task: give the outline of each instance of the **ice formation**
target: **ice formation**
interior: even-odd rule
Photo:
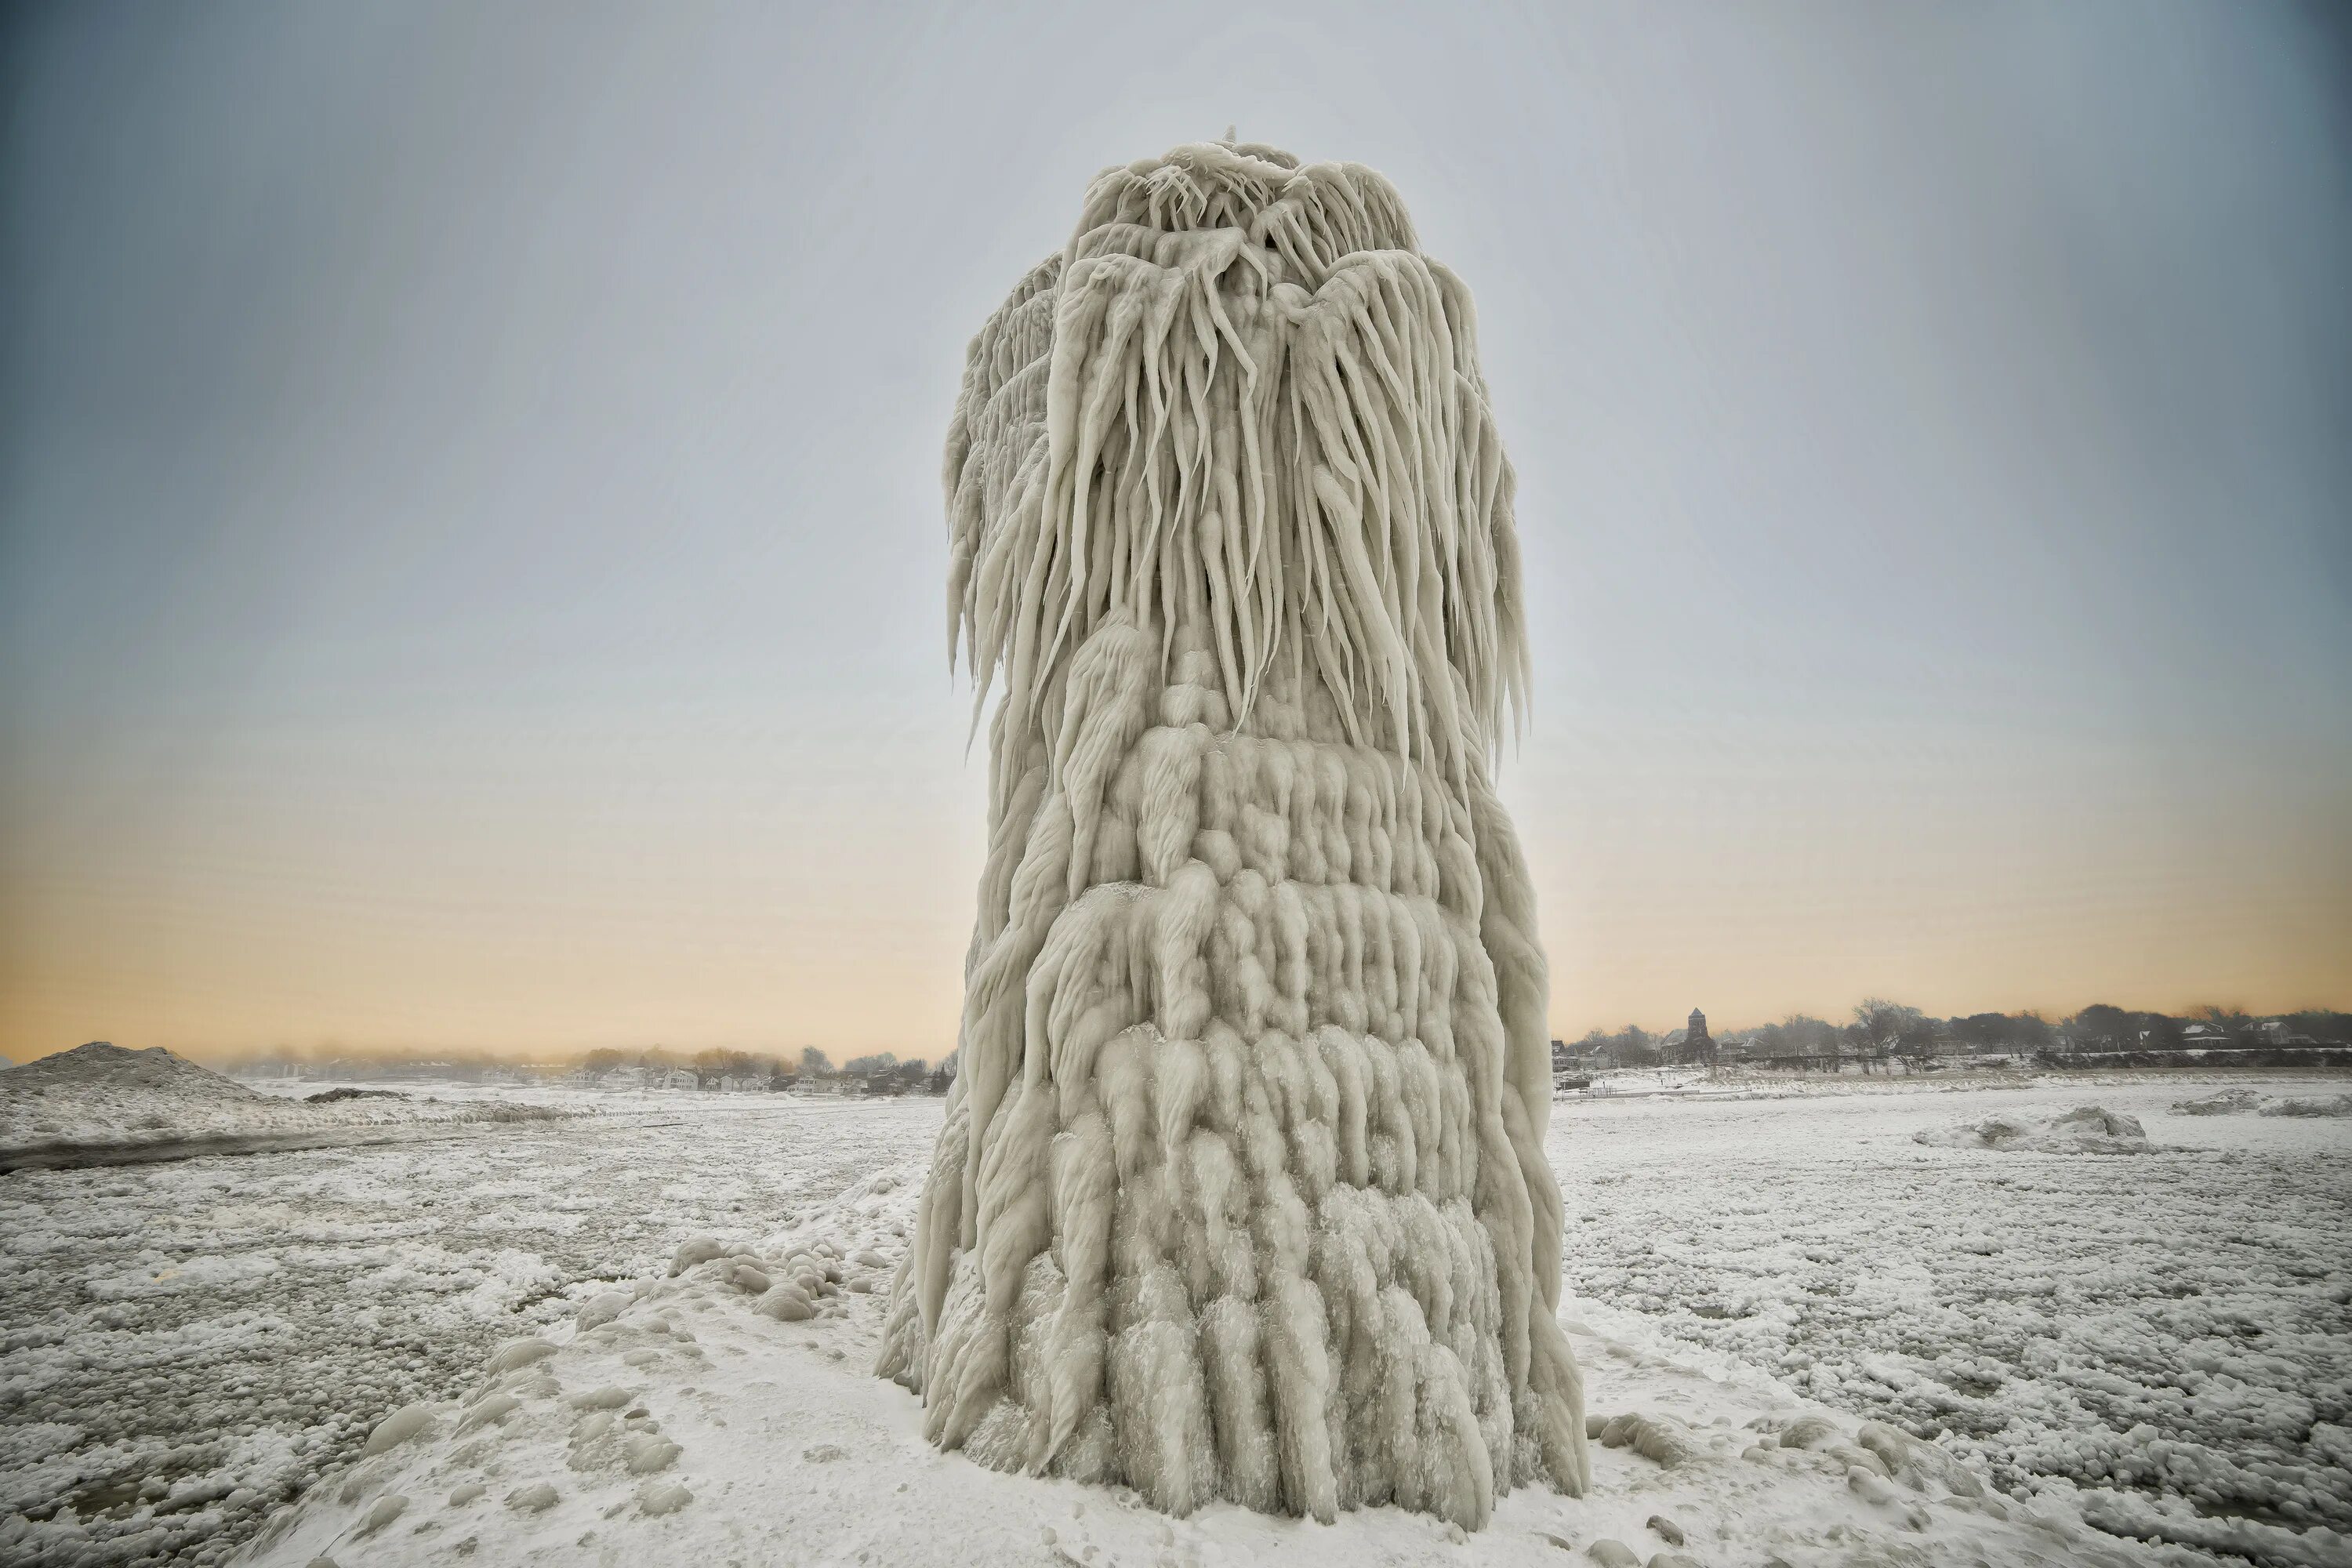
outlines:
[[[1589,1476],[1580,1373],[1559,1323],[1561,1201],[1542,1149],[1549,1106],[1545,979],[1527,868],[1488,771],[1507,712],[1522,705],[1527,677],[1510,475],[1478,371],[1468,292],[1420,250],[1398,195],[1375,173],[1249,144],[1193,144],[1098,175],[1067,247],[1030,271],[972,342],[948,444],[950,636],[990,695],[990,831],[961,1030],[961,1064],[908,1259],[897,1277],[878,1371],[924,1395],[927,1436],[995,1468],[1126,1484],[1178,1515],[1214,1499],[1329,1521],[1339,1510],[1390,1503],[1479,1527],[1500,1492],[1536,1479],[1580,1494]]]

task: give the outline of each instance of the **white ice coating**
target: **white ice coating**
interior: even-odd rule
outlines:
[[[1338,1510],[1391,1503],[1480,1527],[1499,1493],[1538,1479],[1579,1494],[1589,1479],[1580,1373],[1557,1319],[1562,1206],[1541,1148],[1550,1103],[1545,986],[1528,870],[1488,773],[1506,712],[1523,704],[1526,664],[1509,470],[1478,371],[1468,292],[1419,250],[1401,200],[1379,174],[1254,145],[1193,144],[1097,176],[1068,247],[1030,271],[973,341],[948,444],[951,628],[985,696],[1002,685],[990,729],[991,822],[953,1089],[908,1260],[896,1279],[879,1371],[923,1395],[929,1439],[996,1468],[1128,1484],[1174,1514],[1216,1499],[1329,1521]]]

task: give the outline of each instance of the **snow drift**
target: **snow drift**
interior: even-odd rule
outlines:
[[[2259,1108],[2258,1114],[2268,1117],[2277,1116],[2312,1118],[2352,1116],[2352,1094],[2340,1094],[2333,1097],[2316,1098],[2285,1098],[2269,1101]]]
[[[2268,1098],[2254,1090],[2242,1088],[2221,1091],[2210,1097],[2174,1102],[2170,1108],[2171,1114],[2201,1116],[2239,1114],[2251,1111],[2263,1117],[2329,1118],[2352,1116],[2352,1095]]]
[[[1479,372],[1468,291],[1420,249],[1397,193],[1369,170],[1225,143],[1184,146],[1097,177],[1072,241],[1026,276],[972,342],[947,449],[951,626],[992,714],[989,839],[960,1037],[961,1067],[877,1368],[925,1397],[927,1437],[996,1468],[1129,1485],[1177,1515],[1215,1499],[1329,1521],[1340,1510],[1390,1502],[1477,1528],[1500,1492],[1538,1479],[1574,1493],[1589,1476],[1579,1370],[1558,1323],[1561,1201],[1541,1148],[1550,1103],[1545,987],[1528,875],[1488,773],[1493,748],[1527,679],[1511,481]]]
[[[2221,1090],[2209,1096],[2173,1102],[2169,1109],[2169,1114],[2197,1116],[2232,1115],[2252,1110],[2263,1102],[2263,1096],[2250,1089],[2237,1088]]]

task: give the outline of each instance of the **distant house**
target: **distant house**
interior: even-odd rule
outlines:
[[[596,1079],[596,1087],[608,1090],[631,1090],[646,1087],[646,1074],[643,1068],[631,1066],[623,1066],[609,1069]]]
[[[730,1074],[720,1077],[717,1083],[719,1089],[726,1092],[746,1092],[757,1090],[764,1087],[764,1080],[747,1074]]]
[[[699,1087],[700,1081],[696,1074],[688,1069],[673,1068],[658,1074],[655,1086],[671,1089],[694,1089]]]

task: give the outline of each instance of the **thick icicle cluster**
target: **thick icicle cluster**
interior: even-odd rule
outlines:
[[[951,532],[950,624],[985,698],[992,688],[990,841],[968,971],[959,1071],[909,1259],[897,1279],[879,1370],[924,1395],[931,1440],[1001,1468],[1125,1483],[1178,1514],[1215,1499],[1329,1520],[1339,1509],[1393,1502],[1479,1527],[1499,1492],[1537,1479],[1579,1492],[1588,1478],[1579,1372],[1557,1321],[1561,1204],[1541,1149],[1550,1095],[1543,969],[1525,863],[1489,781],[1496,740],[1526,680],[1511,484],[1477,367],[1468,293],[1417,247],[1396,193],[1370,170],[1226,143],[1192,145],[1097,176],[1070,246],[1027,275],[972,342],[946,457]]]

